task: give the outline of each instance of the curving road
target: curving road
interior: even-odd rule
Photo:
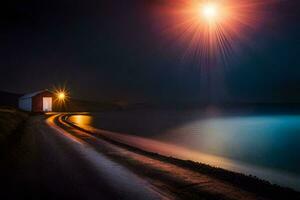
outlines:
[[[1,174],[2,180],[5,185],[2,189],[2,195],[10,199],[95,199],[117,199],[132,200],[141,199],[145,200],[162,199],[168,199],[164,194],[142,179],[122,166],[112,161],[102,154],[97,151],[91,146],[79,138],[72,135],[67,132],[61,127],[65,125],[62,121],[58,127],[57,122],[63,115],[55,114],[47,118],[45,124],[45,116],[39,116],[32,117],[27,124],[23,136],[13,149],[13,153],[7,159],[1,167],[1,172],[5,171],[5,176]]]
[[[262,184],[260,185],[268,189],[257,192],[215,177],[208,174],[195,171],[170,162],[163,158],[159,158],[154,154],[142,152],[128,145],[132,143],[153,149],[164,147],[140,138],[125,137],[121,135],[107,131],[96,132],[82,129],[69,122],[68,117],[72,114],[64,113],[50,114],[52,115],[31,117],[25,128],[21,138],[12,149],[11,153],[0,166],[1,178],[4,184],[1,195],[10,199],[87,199],[122,200],[141,199],[145,200],[160,199],[207,199],[230,200],[282,199],[288,196],[291,199],[299,199],[299,194],[292,191],[278,189]]]

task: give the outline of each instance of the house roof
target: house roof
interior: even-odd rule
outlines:
[[[51,92],[47,89],[43,90],[42,90],[35,92],[26,94],[20,97],[20,99],[31,98],[39,94],[46,92]]]

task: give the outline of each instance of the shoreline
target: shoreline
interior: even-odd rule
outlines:
[[[215,167],[205,164],[188,160],[184,160],[180,159],[170,156],[166,156],[153,152],[146,151],[142,149],[117,141],[103,135],[96,134],[93,131],[87,130],[72,123],[67,120],[70,114],[63,117],[62,116],[62,120],[70,126],[76,129],[100,138],[110,143],[128,150],[157,160],[173,164],[181,167],[187,169],[191,170],[195,172],[205,174],[229,183],[234,185],[240,188],[263,196],[268,198],[275,199],[279,199],[283,198],[287,196],[292,197],[299,198],[300,193],[293,189],[288,188],[273,184],[265,180],[260,179],[254,176],[244,174],[230,171],[225,169]]]
[[[275,132],[270,127],[271,131],[254,127],[258,120],[266,120],[264,119],[251,119],[245,118],[245,121],[253,122],[254,126],[245,128],[243,127],[244,121],[239,127],[231,127],[227,130],[228,124],[234,126],[238,121],[234,117],[228,122],[224,119],[208,121],[200,119],[199,123],[191,118],[192,123],[187,123],[175,114],[174,123],[167,122],[166,126],[164,121],[158,121],[154,119],[157,116],[165,120],[165,112],[154,113],[129,112],[124,114],[120,113],[109,114],[91,113],[85,116],[80,115],[70,117],[69,121],[96,133],[105,134],[122,142],[151,152],[155,152],[166,156],[170,156],[184,160],[190,160],[236,172],[255,176],[281,186],[292,188],[300,192],[300,176],[297,162],[297,147],[295,142],[300,137],[288,133],[292,132],[287,128]],[[296,119],[299,123],[299,117],[295,118],[292,116],[291,123],[283,127],[290,127],[292,131],[299,125],[294,126]],[[282,118],[276,118],[266,122],[272,126],[278,119],[278,124],[284,123]],[[286,147],[289,137],[292,140],[290,148]],[[191,115],[184,113],[178,113],[188,117]],[[282,140],[275,141],[281,134]],[[195,129],[198,125],[205,128]],[[154,118],[152,123],[148,115]],[[146,119],[139,118],[145,114]],[[228,130],[233,130],[234,134],[231,134]],[[172,111],[167,113],[172,116]],[[239,145],[245,143],[245,147]],[[237,135],[236,139],[231,137]],[[287,135],[283,134],[287,130]],[[250,139],[251,137],[259,140]],[[252,134],[253,130],[257,132]],[[244,132],[248,134],[239,134]],[[128,121],[125,117],[129,117]],[[213,123],[216,123],[215,127]],[[224,127],[224,130],[220,129]]]
[[[181,160],[190,160],[195,162],[204,163],[211,166],[216,167],[222,168],[226,170],[244,174],[258,177],[260,179],[265,180],[275,185],[279,185],[283,187],[291,188],[297,191],[300,191],[300,176],[298,173],[294,173],[278,168],[274,168],[268,167],[264,165],[257,165],[246,162],[232,158],[224,157],[201,152],[196,149],[191,149],[186,146],[178,145],[170,143],[166,140],[158,140],[148,137],[144,137],[139,134],[129,134],[122,132],[114,131],[110,131],[109,127],[105,127],[109,129],[101,129],[101,127],[94,128],[90,123],[85,124],[80,121],[85,121],[85,117],[81,118],[80,116],[75,118],[72,116],[70,116],[69,121],[82,128],[93,132],[93,135],[105,135],[122,143],[142,149],[146,151],[157,153],[168,157],[172,157],[177,158]],[[91,120],[88,113],[86,121]],[[73,115],[79,115],[77,113]]]
[[[137,175],[143,183],[150,185],[150,188],[168,199],[184,199],[195,200],[200,198],[209,199],[227,200],[240,199],[250,200],[277,199],[300,199],[300,192],[296,191],[292,189],[272,184],[256,177],[234,172],[202,163],[189,160],[185,160],[151,151],[147,151],[143,149],[124,143],[116,138],[110,138],[103,132],[94,132],[77,126],[69,121],[67,117],[75,113],[54,113],[47,115],[36,115],[30,116],[24,127],[18,130],[18,134],[12,133],[12,136],[19,138],[20,142],[14,139],[12,142],[22,143],[21,146],[12,150],[18,150],[21,156],[14,155],[6,158],[13,161],[12,166],[16,164],[14,158],[23,160],[24,152],[31,150],[36,153],[37,146],[42,147],[46,154],[50,153],[55,160],[59,158],[64,159],[70,156],[62,156],[61,153],[67,153],[76,154],[73,151],[69,152],[71,148],[71,143],[80,144],[81,148],[94,152],[89,162],[94,162],[94,156],[103,156],[115,163],[110,166],[117,166],[124,167],[132,173]],[[54,168],[58,167],[57,163],[47,159],[43,155],[41,158],[45,165],[34,159],[28,153],[24,156],[35,165],[39,165],[47,171],[46,161],[50,163]],[[52,137],[64,138],[70,145],[62,146],[61,141],[52,141]],[[64,172],[64,166],[61,170],[62,176],[68,176],[68,170]],[[43,142],[50,142],[52,148],[45,147]],[[80,164],[84,169],[92,167],[89,163],[88,165]],[[27,166],[29,171],[34,175],[34,168]],[[70,193],[61,191],[54,193],[57,195]],[[16,180],[22,182],[24,178],[16,176]],[[93,169],[99,168],[102,164],[98,162],[99,166],[95,165]],[[80,156],[72,156],[72,159],[80,159]],[[50,183],[44,179],[42,183],[47,185]],[[14,174],[14,169],[6,168]],[[26,178],[35,180],[34,176]],[[81,182],[75,183],[71,182],[66,184],[78,184]],[[51,184],[48,189],[39,193],[47,192]],[[39,140],[35,142],[35,136]],[[21,133],[25,131],[25,136]],[[97,180],[101,184],[101,179]],[[31,187],[34,182],[27,187]],[[10,189],[17,190],[17,188],[11,188]],[[93,177],[98,174],[92,174]],[[15,184],[12,178],[12,184]],[[90,179],[81,179],[88,181]],[[44,140],[47,138],[51,140]],[[81,194],[80,190],[77,191]]]

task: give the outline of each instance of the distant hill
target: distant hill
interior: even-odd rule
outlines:
[[[0,106],[8,106],[17,107],[18,105],[18,98],[22,95],[20,94],[13,93],[2,91],[0,91]]]

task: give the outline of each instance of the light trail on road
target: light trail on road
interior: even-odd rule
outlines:
[[[179,196],[183,199],[190,199],[196,195],[203,196],[215,196],[219,199],[244,199],[253,200],[257,199],[257,195],[240,187],[240,184],[236,185],[215,177],[216,173],[211,173],[207,174],[189,169],[168,161],[162,158],[164,155],[148,152],[143,149],[140,149],[131,145],[130,141],[134,141],[138,143],[147,141],[141,138],[137,140],[134,138],[123,138],[118,135],[113,135],[108,132],[103,131],[96,133],[81,128],[69,122],[68,119],[73,113],[56,115],[50,118],[50,124],[49,125],[58,127],[67,133],[83,141],[83,147],[89,149],[91,148],[97,150],[93,153],[83,156],[89,158],[97,169],[97,162],[92,162],[99,153],[105,155],[120,164],[124,166],[141,177],[142,179],[147,180],[146,187],[149,183],[155,187],[148,186],[160,195],[160,198],[173,199]],[[155,147],[161,153],[155,143],[149,144],[152,143],[148,140],[144,147]],[[167,191],[162,193],[161,188],[168,188]],[[189,190],[186,194],[185,189]],[[127,146],[126,141],[130,143]],[[226,173],[224,170],[222,173]]]
[[[227,158],[209,154],[204,153],[164,142],[159,141],[142,137],[130,135],[122,133],[118,133],[105,130],[99,130],[85,124],[74,124],[69,121],[70,116],[78,116],[81,114],[77,114],[71,115],[65,114],[64,117],[61,117],[63,123],[67,126],[71,126],[76,129],[80,129],[81,134],[87,134],[87,137],[91,137],[109,138],[109,140],[115,141],[124,144],[140,149],[147,152],[157,153],[164,156],[169,156],[177,158],[184,160],[189,160],[197,162],[204,163],[210,165],[214,167],[219,167],[228,170],[245,174],[250,174],[277,184],[286,183],[291,187],[298,188],[299,178],[291,174],[280,171],[253,165],[234,160]]]
[[[92,169],[97,172],[93,175],[98,179],[99,188],[104,186],[107,187],[107,194],[104,193],[102,196],[112,196],[115,198],[107,198],[110,199],[125,199],[129,200],[136,199],[146,200],[171,199],[163,192],[154,187],[128,170],[124,167],[108,159],[103,155],[97,151],[88,143],[81,138],[75,136],[71,133],[75,133],[86,139],[97,139],[92,136],[88,134],[81,131],[72,129],[72,132],[70,129],[71,127],[62,119],[66,116],[63,114],[54,114],[47,118],[46,122],[52,129],[56,131],[62,140],[65,140],[68,146],[72,148],[75,154],[89,164],[88,168],[92,168]],[[96,188],[97,186],[93,184],[93,188]],[[62,156],[68,157],[68,155],[59,155]],[[75,167],[77,163],[73,163]],[[67,128],[70,131],[66,131]]]

